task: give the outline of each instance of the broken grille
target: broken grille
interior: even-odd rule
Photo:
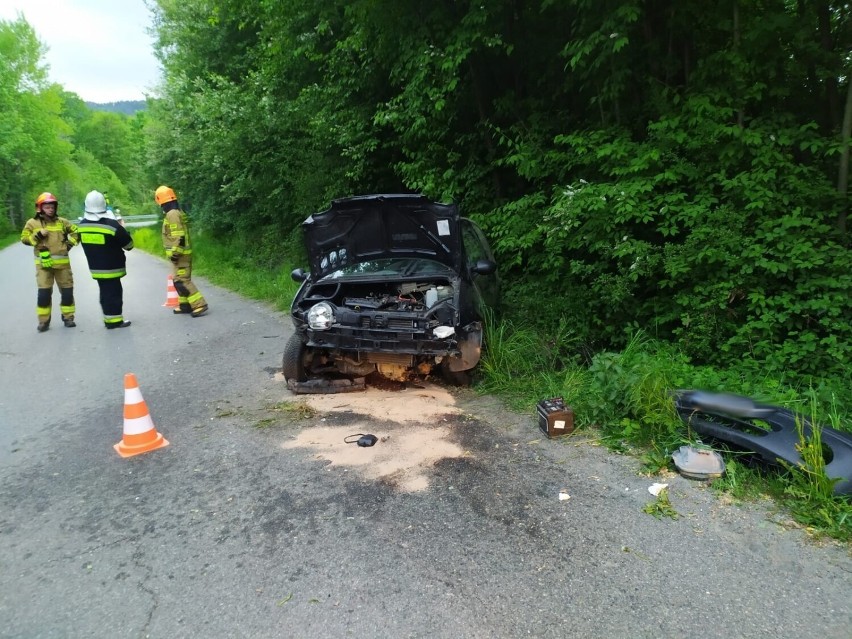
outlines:
[[[360,320],[360,327],[367,329],[411,330],[415,329],[415,322],[411,319],[379,317],[362,317]]]

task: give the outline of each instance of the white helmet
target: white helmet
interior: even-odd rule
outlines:
[[[93,190],[86,195],[85,202],[85,212],[88,214],[103,214],[107,211],[105,197],[102,193]]]

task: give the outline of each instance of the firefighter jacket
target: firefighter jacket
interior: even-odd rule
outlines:
[[[126,273],[126,258],[124,252],[133,249],[133,242],[129,232],[115,220],[107,217],[101,217],[96,220],[84,218],[80,221],[77,227],[80,234],[80,241],[88,261],[90,271],[94,279],[111,279],[124,277]]]
[[[171,258],[173,254],[191,257],[192,252],[190,238],[189,223],[186,214],[178,208],[173,208],[165,213],[162,229],[162,238],[163,244],[167,257]]]
[[[43,263],[39,252],[49,250],[53,269],[61,270],[70,268],[69,250],[79,242],[79,236],[77,227],[67,219],[58,216],[51,219],[40,213],[26,222],[20,238],[23,244],[33,247],[36,265]],[[37,234],[39,230],[44,233],[44,237],[39,238]]]

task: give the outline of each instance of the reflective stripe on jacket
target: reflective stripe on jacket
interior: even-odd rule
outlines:
[[[175,253],[179,255],[191,255],[192,251],[191,246],[189,224],[186,214],[181,209],[172,209],[165,213],[162,229],[162,236],[163,246],[168,257]]]
[[[50,252],[54,270],[70,268],[69,248],[78,244],[79,236],[77,227],[67,219],[60,217],[56,217],[51,220],[40,213],[25,223],[20,239],[23,244],[34,247],[35,264],[41,265],[40,251],[46,250]],[[44,239],[38,240],[35,234],[40,230],[47,234]]]
[[[106,217],[102,217],[95,221],[83,219],[78,226],[80,240],[87,258],[91,274],[94,279],[109,279],[120,278],[126,275],[126,258],[124,252],[133,249],[133,243],[129,232],[116,221]]]

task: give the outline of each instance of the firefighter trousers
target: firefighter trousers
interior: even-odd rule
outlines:
[[[187,312],[207,306],[206,301],[191,279],[192,263],[191,257],[184,256],[180,256],[177,262],[173,262],[173,280],[175,288],[178,294],[178,299],[180,308],[183,312]]]
[[[113,325],[122,323],[124,320],[122,313],[123,305],[123,288],[120,278],[110,278],[106,279],[96,279],[100,290],[100,304],[102,308],[104,322],[107,327]]]
[[[63,320],[74,321],[75,307],[73,292],[73,275],[70,268],[57,269],[44,268],[37,263],[36,267],[37,295],[37,314],[39,324],[49,324],[51,319],[52,305],[52,295],[55,282],[60,292],[60,308]]]

